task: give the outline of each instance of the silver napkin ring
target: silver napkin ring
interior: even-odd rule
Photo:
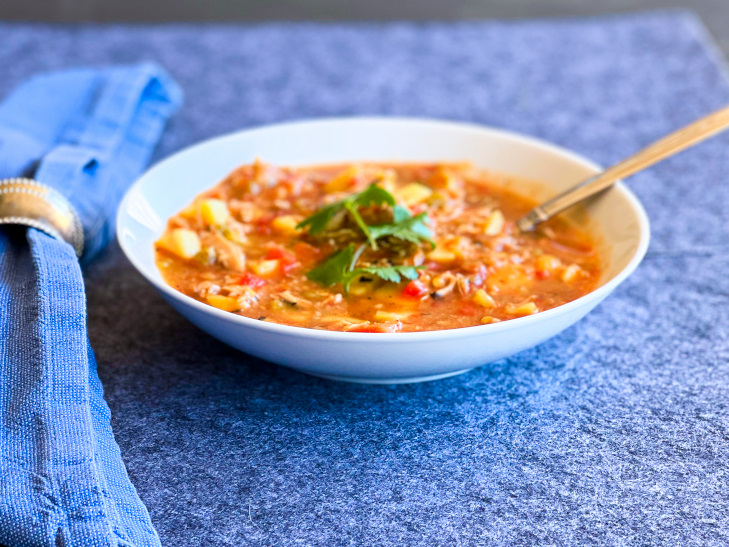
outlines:
[[[73,246],[78,256],[82,254],[84,242],[83,231],[79,218],[72,206],[65,197],[50,187],[27,178],[12,178],[0,180],[0,224],[12,224],[29,226],[40,230],[57,239],[64,240]]]

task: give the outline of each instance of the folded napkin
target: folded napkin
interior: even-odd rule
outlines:
[[[32,228],[0,227],[0,487],[0,543],[10,545],[104,546],[108,545],[143,546],[160,545],[146,509],[129,480],[110,426],[110,412],[105,402],[87,334],[84,285],[78,260],[72,247]],[[94,256],[109,240],[113,232],[112,216],[121,193],[146,164],[169,116],[176,110],[182,98],[178,86],[157,66],[145,64],[107,69],[79,69],[37,77],[21,86],[0,107],[0,178],[30,176],[59,190],[72,202],[81,219],[86,240],[85,261]]]

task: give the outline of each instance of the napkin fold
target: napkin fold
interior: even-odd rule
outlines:
[[[87,334],[84,285],[80,265],[72,246],[31,228],[4,226],[0,228],[0,543],[9,545],[74,546],[152,546],[161,544],[147,512],[130,481],[111,430],[110,417]],[[139,65],[99,69],[78,69],[39,76],[23,84],[0,105],[0,178],[29,176],[60,191],[70,200],[81,218],[87,247],[82,260],[90,260],[113,236],[113,214],[123,190],[146,165],[168,119],[180,105],[182,94],[175,82],[158,65]]]

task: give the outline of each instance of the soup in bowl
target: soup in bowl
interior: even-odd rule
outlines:
[[[118,229],[120,244],[132,262],[177,310],[210,334],[247,353],[312,374],[353,381],[396,382],[431,379],[460,372],[524,350],[556,334],[586,314],[633,271],[646,251],[649,232],[645,212],[631,192],[621,185],[526,235],[519,232],[514,222],[538,202],[598,172],[596,166],[576,155],[530,138],[488,128],[429,120],[355,118],[292,123],[250,130],[208,141],[179,153],[153,167],[130,189],[119,210]]]

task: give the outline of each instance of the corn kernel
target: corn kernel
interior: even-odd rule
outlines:
[[[226,202],[218,199],[206,199],[200,203],[200,211],[202,218],[206,225],[211,226],[221,226],[225,224],[230,215]]]
[[[523,304],[517,305],[507,305],[505,309],[506,312],[513,315],[523,316],[535,314],[539,311],[535,303],[533,302],[528,302]]]
[[[231,297],[213,294],[208,294],[206,298],[207,302],[212,306],[222,310],[231,312],[240,309],[237,299]]]
[[[577,264],[572,264],[566,268],[562,273],[561,277],[562,281],[567,283],[571,282],[575,280],[584,273],[582,269]]]
[[[482,317],[481,322],[483,324],[490,324],[500,322],[501,320],[497,318],[490,316],[486,316]]]
[[[490,308],[495,306],[495,303],[493,299],[486,291],[482,289],[478,289],[474,295],[473,299],[476,303],[485,308]]]
[[[430,252],[426,255],[428,259],[438,263],[445,264],[451,263],[455,261],[457,257],[455,253],[439,248],[437,248]]]
[[[179,228],[167,233],[157,242],[159,246],[182,258],[187,259],[193,258],[201,249],[201,243],[198,234],[194,231],[182,228]]]
[[[299,232],[297,225],[299,221],[298,218],[292,215],[284,215],[275,218],[272,222],[272,226],[275,231],[281,234],[286,235],[294,235]]]
[[[406,318],[412,314],[405,311],[405,313],[399,312],[401,313],[385,312],[387,311],[378,310],[374,316],[374,320],[378,322],[392,322],[401,320]]]
[[[249,261],[249,266],[252,271],[257,275],[262,277],[266,277],[274,275],[279,269],[280,261],[276,259],[266,260]]]
[[[395,196],[397,200],[408,206],[415,205],[424,201],[432,195],[433,191],[428,187],[418,183],[411,183],[396,191]]]
[[[352,183],[361,175],[361,168],[353,164],[341,172],[333,178],[324,186],[324,190],[329,193],[346,191],[352,187]]]
[[[505,223],[505,219],[503,213],[499,210],[494,210],[489,216],[484,225],[484,234],[490,236],[494,236],[499,235],[502,231],[504,227]]]

